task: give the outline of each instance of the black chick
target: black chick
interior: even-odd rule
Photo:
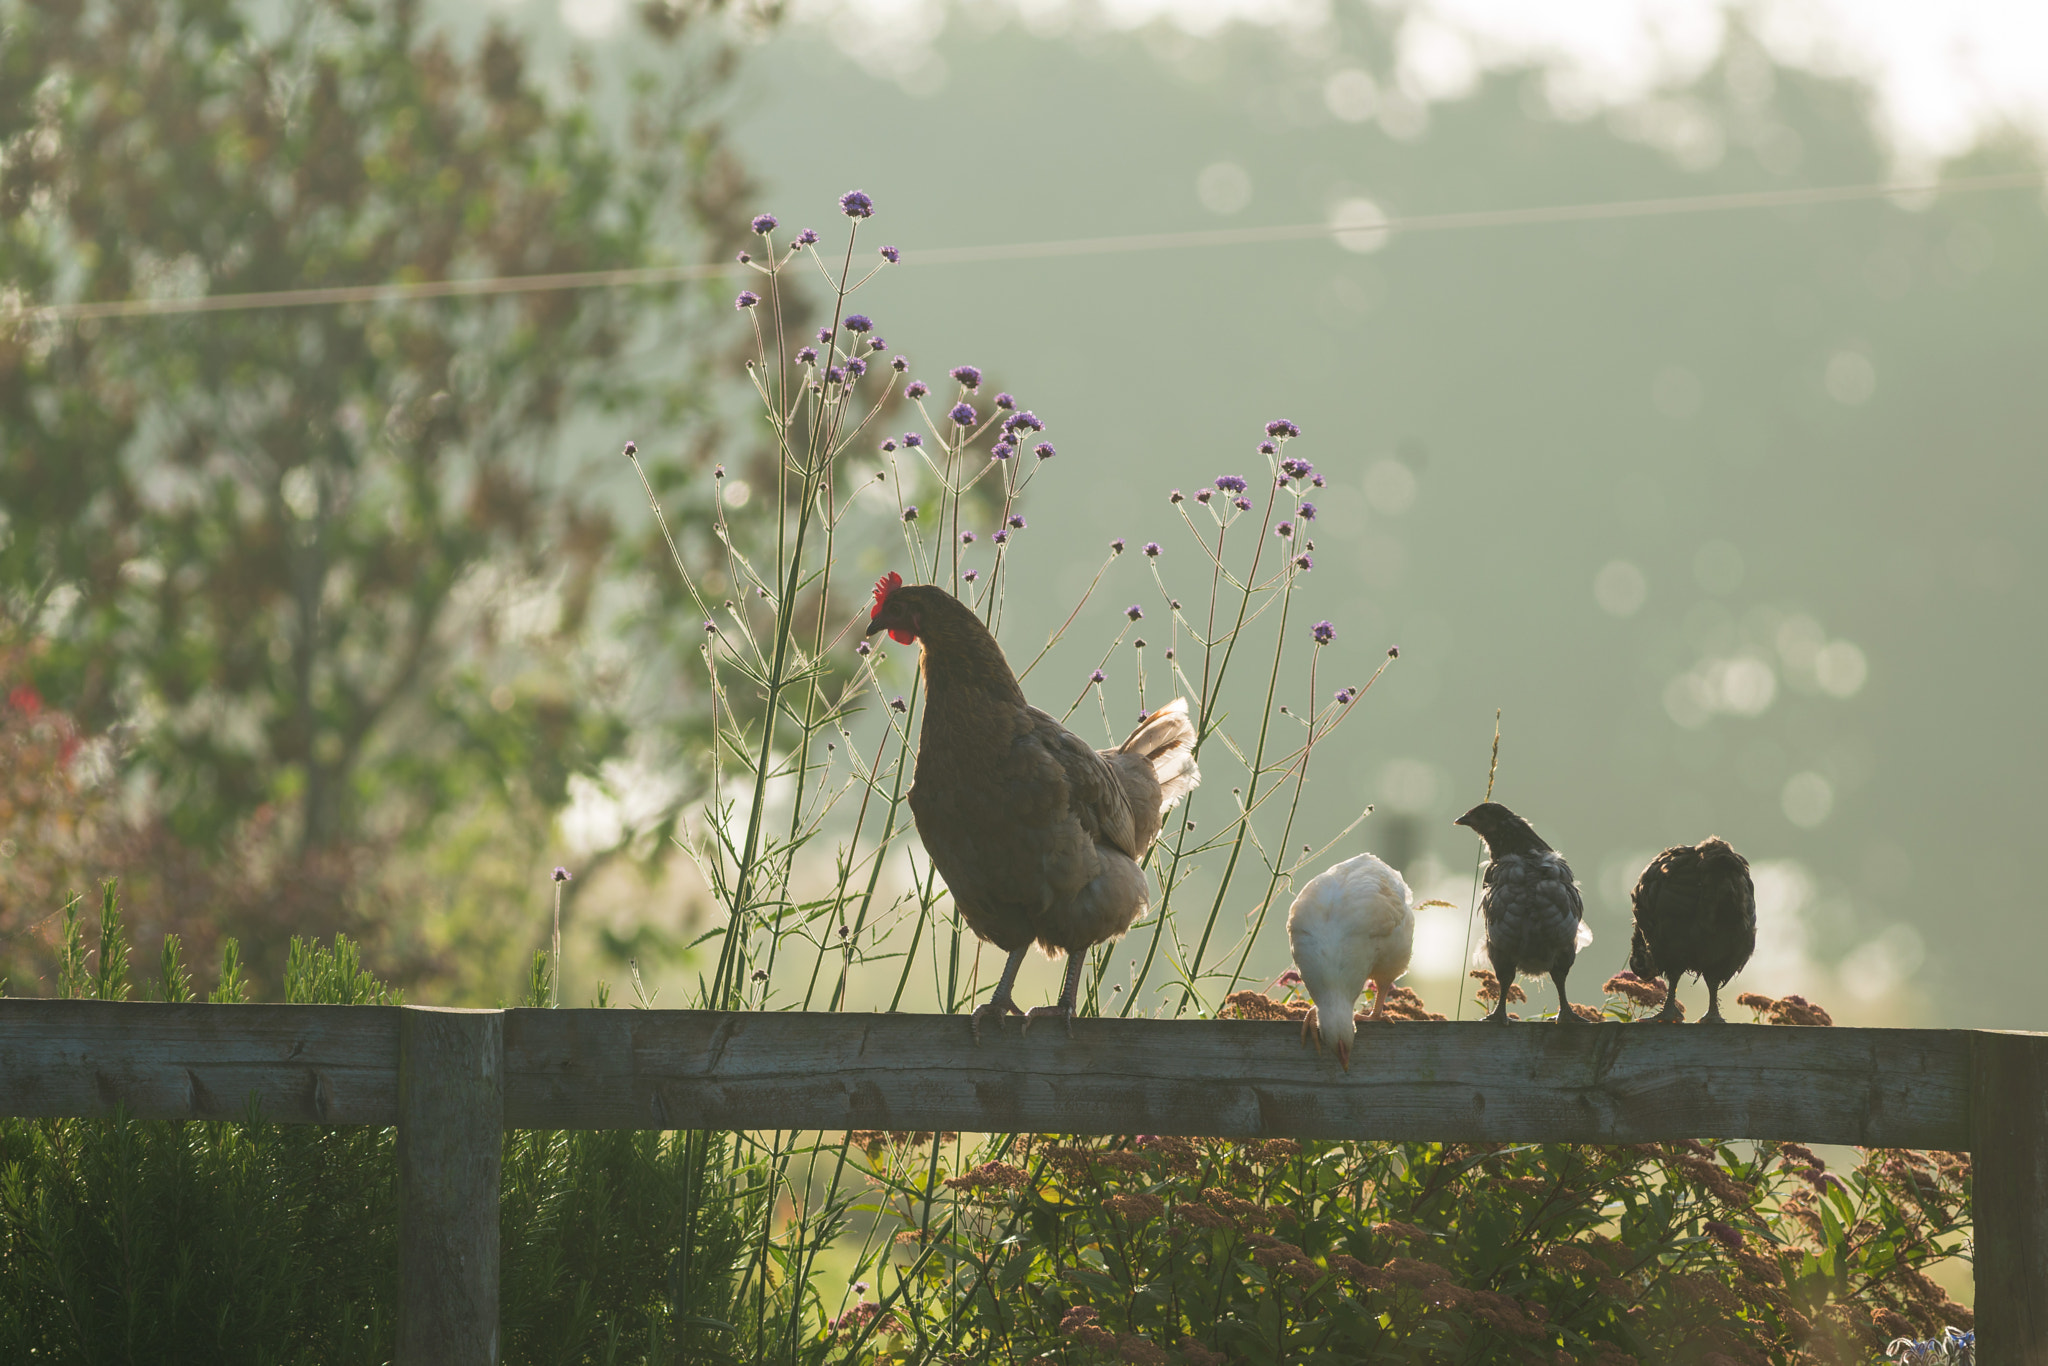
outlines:
[[[1629,968],[1641,979],[1666,978],[1669,992],[1658,1021],[1678,1020],[1677,987],[1686,972],[1697,973],[1710,989],[1710,1006],[1702,1022],[1725,1022],[1718,1008],[1718,991],[1749,961],[1756,943],[1755,897],[1748,862],[1720,837],[1711,837],[1697,846],[1673,846],[1649,863],[1632,892],[1635,925]]]
[[[1518,971],[1551,976],[1559,997],[1559,1023],[1579,1023],[1566,995],[1566,979],[1578,951],[1592,941],[1583,919],[1583,902],[1569,866],[1523,819],[1499,803],[1487,802],[1473,808],[1453,823],[1470,828],[1486,842],[1490,856],[1481,903],[1487,930],[1483,948],[1499,983],[1499,1001],[1487,1020],[1506,1023],[1509,990]]]

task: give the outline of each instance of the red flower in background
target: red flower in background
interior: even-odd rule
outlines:
[[[43,705],[43,700],[38,692],[30,685],[22,685],[13,689],[8,695],[8,702],[13,708],[31,717],[39,713]]]

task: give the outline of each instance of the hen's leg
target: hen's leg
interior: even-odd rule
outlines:
[[[1056,1005],[1036,1007],[1025,1013],[1022,1031],[1026,1033],[1037,1018],[1057,1016],[1064,1018],[1067,1032],[1071,1037],[1072,1024],[1076,1009],[1081,977],[1086,958],[1085,951],[1077,952],[1070,951],[1061,994]]]
[[[1557,992],[1559,1003],[1557,1019],[1559,1023],[1583,1023],[1573,1010],[1567,995],[1566,984],[1569,968],[1568,964],[1554,970],[1551,974]]]
[[[1508,997],[1515,980],[1516,970],[1512,965],[1504,964],[1499,958],[1491,958],[1499,994],[1495,1008],[1484,1018],[1485,1022],[1505,1024],[1509,1022],[1508,1009]]]
[[[1702,1018],[1701,1023],[1727,1023],[1718,1008],[1718,990],[1719,984],[1709,979],[1707,984],[1710,992],[1710,1006],[1708,1011]]]
[[[1303,1044],[1313,1043],[1319,1054],[1320,1050],[1319,1017],[1317,1007],[1312,1003],[1307,1014],[1303,1017],[1301,1027],[1301,1040]]]
[[[1013,984],[1029,945],[1027,945],[1012,952],[1009,956],[997,987],[989,1000],[977,1008],[970,1017],[970,1025],[974,1039],[978,1044],[983,1017],[992,1017],[999,1023],[1007,1015],[1020,1013],[1012,998]]]
[[[1668,1022],[1675,1023],[1683,1021],[1678,996],[1678,988],[1682,974],[1678,973],[1667,974],[1667,997],[1661,1012],[1653,1019],[1657,1022]]]

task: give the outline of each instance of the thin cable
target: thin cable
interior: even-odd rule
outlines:
[[[1558,206],[1416,215],[1369,223],[1326,223],[1228,229],[1212,229],[905,251],[903,265],[970,264],[1289,242],[1368,234],[1385,235],[1678,216],[2042,187],[2045,174],[2035,171],[1950,179],[1761,191]],[[60,322],[531,293],[671,284],[738,273],[748,268],[735,264],[703,264],[318,288],[191,297],[117,300],[14,307],[13,313],[41,321]]]

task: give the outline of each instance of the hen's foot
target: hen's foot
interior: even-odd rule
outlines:
[[[976,1008],[970,1016],[970,1027],[975,1042],[980,1042],[982,1025],[985,1018],[991,1018],[995,1020],[999,1028],[1001,1020],[1006,1016],[1021,1013],[1012,1001],[1005,999],[989,1001]]]
[[[1715,1004],[1701,1019],[1699,1023],[1728,1023]]]
[[[1027,1033],[1034,1022],[1042,1018],[1060,1018],[1064,1020],[1067,1034],[1071,1038],[1073,1021],[1076,1013],[1074,1006],[1062,1003],[1049,1006],[1035,1007],[1024,1013],[1024,1019],[1020,1032]]]
[[[1651,1018],[1651,1022],[1660,1023],[1680,1023],[1682,1019],[1676,995],[1668,996],[1664,1008],[1655,1016]]]
[[[1572,1007],[1569,1002],[1562,1002],[1556,1018],[1559,1023],[1582,1024],[1586,1022],[1579,1017]]]

